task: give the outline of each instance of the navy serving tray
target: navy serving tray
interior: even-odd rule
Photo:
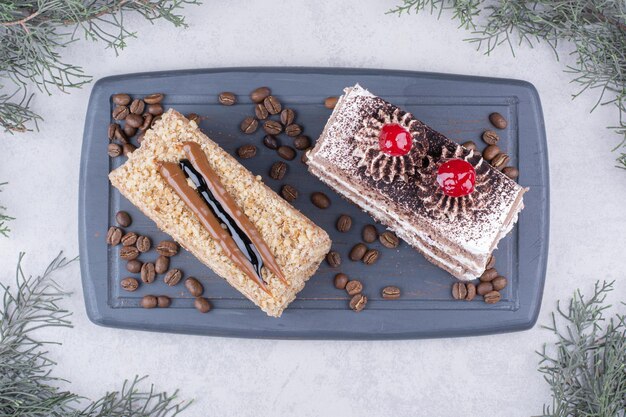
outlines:
[[[93,87],[86,118],[81,161],[79,208],[79,233],[82,277],[87,314],[95,324],[130,329],[239,337],[309,339],[391,339],[464,336],[524,330],[534,326],[540,307],[547,261],[549,218],[549,184],[547,147],[540,101],[534,86],[524,81],[402,71],[322,68],[229,68],[122,75],[100,79]],[[377,243],[369,245],[380,250],[380,260],[372,267],[347,259],[350,248],[360,240],[361,229],[373,220],[353,205],[345,201],[308,173],[299,156],[289,163],[289,172],[281,182],[268,178],[269,167],[279,156],[262,145],[262,128],[252,135],[241,135],[238,126],[243,117],[255,114],[248,93],[258,86],[269,86],[283,104],[296,110],[298,122],[313,140],[319,136],[330,113],[323,105],[324,97],[341,95],[343,88],[358,83],[406,110],[450,138],[462,142],[473,139],[482,149],[481,132],[490,127],[488,115],[496,110],[510,121],[506,130],[500,131],[500,147],[511,156],[511,165],[520,167],[519,183],[530,188],[517,226],[500,244],[496,252],[496,269],[510,280],[500,303],[488,306],[478,297],[472,302],[451,300],[453,277],[426,261],[420,254],[404,243],[392,251]],[[259,148],[256,158],[240,161],[277,192],[283,184],[295,185],[301,194],[293,205],[328,232],[343,260],[341,268],[330,268],[325,262],[280,319],[270,318],[185,251],[172,258],[172,267],[180,268],[186,276],[196,276],[203,284],[214,309],[202,315],[193,308],[193,299],[182,286],[168,287],[160,275],[153,284],[142,284],[135,293],[121,291],[119,281],[130,274],[118,257],[119,247],[109,248],[104,240],[118,210],[127,210],[134,220],[129,230],[151,237],[153,244],[168,237],[109,185],[107,173],[122,163],[124,158],[108,158],[106,132],[111,119],[111,94],[123,92],[140,97],[157,91],[165,94],[164,106],[185,113],[196,113],[203,117],[200,127],[231,154],[242,144],[253,143]],[[362,281],[369,301],[366,309],[358,314],[349,309],[347,293],[333,288],[332,279],[339,270]],[[167,295],[173,299],[170,309],[143,310],[138,303],[144,294]],[[322,211],[311,204],[309,196],[312,191],[323,191],[333,200],[330,208]],[[336,218],[345,212],[354,219],[350,233],[338,233],[335,228]],[[402,288],[402,298],[391,301],[381,299],[380,290],[389,284]],[[239,104],[229,107],[217,103],[217,94],[227,90],[238,94]],[[140,256],[141,261],[155,261],[157,254],[153,250]],[[284,135],[281,142],[289,144],[292,140]]]

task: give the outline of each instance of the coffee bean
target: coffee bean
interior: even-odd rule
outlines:
[[[157,297],[157,307],[162,308],[168,308],[171,304],[171,300],[168,296],[162,295],[161,295]]]
[[[507,166],[502,171],[506,176],[514,180],[518,178],[519,174],[519,170],[517,168],[513,167]]]
[[[487,130],[483,132],[482,137],[483,141],[489,145],[495,145],[500,139],[498,135],[495,131],[489,130]]]
[[[360,312],[364,309],[366,305],[368,300],[367,297],[361,294],[356,294],[358,295],[353,296],[349,303],[350,308],[356,312]]]
[[[119,244],[121,240],[123,233],[121,229],[117,227],[112,226],[108,229],[106,239],[106,243],[110,245],[115,246]]]
[[[270,135],[266,135],[263,139],[263,144],[268,148],[274,150],[278,149],[279,145],[278,141],[274,136]]]
[[[401,293],[400,289],[398,287],[392,286],[388,286],[382,289],[381,295],[383,299],[397,299],[400,297]]]
[[[197,124],[199,124],[201,120],[201,118],[198,114],[194,113],[190,113],[186,115],[186,116],[189,121],[192,121],[196,123]]]
[[[363,289],[363,286],[361,282],[357,280],[351,280],[346,283],[345,289],[348,294],[348,295],[352,296],[361,293]]]
[[[120,250],[119,255],[121,259],[128,260],[132,260],[136,259],[139,255],[139,252],[137,248],[133,246],[123,246]]]
[[[169,286],[174,286],[178,284],[182,278],[182,272],[178,269],[171,269],[165,274],[164,278],[164,282]]]
[[[399,239],[393,232],[389,231],[384,231],[379,237],[381,244],[387,248],[394,249],[392,248],[397,248],[400,242]]]
[[[154,116],[159,116],[163,114],[163,108],[161,104],[150,104],[146,106],[146,111]]]
[[[284,145],[278,148],[277,152],[280,157],[287,160],[292,160],[294,159],[296,155],[296,151],[292,148],[288,146]]]
[[[499,129],[504,129],[506,128],[508,124],[506,120],[500,113],[494,112],[489,115],[489,119],[493,126]]]
[[[256,146],[250,144],[246,144],[238,148],[237,151],[238,156],[243,159],[248,159],[252,158],[256,155],[257,151],[257,150]]]
[[[308,136],[300,135],[295,137],[294,142],[294,147],[299,150],[304,150],[310,147],[311,143],[310,139]]]
[[[139,99],[134,99],[131,103],[129,107],[130,113],[141,115],[144,111],[145,107],[145,103],[143,100]]]
[[[368,249],[364,255],[362,260],[364,264],[368,265],[372,265],[373,264],[378,260],[379,256],[379,251],[375,249]]]
[[[486,265],[485,270],[489,269],[494,268],[496,259],[494,255],[492,253],[489,258]]]
[[[131,101],[131,97],[127,94],[116,94],[112,96],[112,102],[117,105],[124,106],[128,105]]]
[[[137,130],[137,128],[132,126],[128,123],[125,123],[123,130],[122,129],[124,136],[122,140],[121,136],[118,140],[123,143],[127,143],[128,141],[127,137],[128,138],[132,137],[136,134]]]
[[[253,117],[247,117],[241,122],[240,127],[241,131],[246,134],[251,134],[255,132],[257,130],[258,126],[258,121]]]
[[[493,168],[500,170],[504,169],[510,160],[510,158],[507,154],[503,153],[501,153],[491,160],[491,164]]]
[[[471,283],[467,283],[466,286],[467,291],[466,300],[469,301],[473,300],[475,298],[477,290],[475,284]]]
[[[160,255],[155,262],[155,272],[158,274],[162,274],[166,272],[169,268],[170,261],[169,257],[164,256]]]
[[[326,260],[329,265],[330,266],[334,268],[339,266],[341,263],[341,259],[340,255],[337,251],[331,250],[326,256]]]
[[[324,101],[324,106],[328,109],[334,109],[338,101],[339,97],[333,96],[335,97],[327,97]]]
[[[158,304],[158,298],[152,295],[145,295],[141,300],[140,304],[142,308],[149,309],[156,308]]]
[[[122,146],[122,152],[124,156],[127,156],[132,153],[136,150],[136,147],[133,145],[129,143],[127,143]]]
[[[500,292],[496,291],[491,291],[483,296],[484,300],[485,303],[489,304],[493,304],[497,303],[501,300],[501,296]]]
[[[127,262],[126,267],[127,270],[132,273],[139,273],[141,270],[143,263],[137,260],[131,260]]]
[[[338,231],[343,233],[348,232],[351,228],[352,224],[352,220],[350,216],[343,214],[338,219],[336,223],[336,227]]]
[[[309,148],[305,149],[301,156],[301,162],[305,164],[308,162],[308,155],[307,157],[308,152],[313,148]]]
[[[156,274],[155,267],[156,266],[152,263],[146,263],[142,265],[140,273],[141,275],[141,279],[143,282],[148,284],[154,282]]]
[[[477,150],[477,146],[475,142],[471,141],[467,141],[462,144],[462,146],[467,149],[475,151]]]
[[[137,114],[130,114],[126,117],[125,121],[127,125],[133,127],[133,128],[137,128],[143,124],[143,117]]]
[[[162,119],[162,116],[158,115],[160,116],[153,116],[153,118],[150,126],[151,128],[154,127],[157,122]]]
[[[130,216],[127,212],[123,211],[118,211],[116,214],[116,222],[122,227],[127,227],[131,225],[132,221],[131,217]]]
[[[278,122],[273,120],[268,120],[263,123],[263,128],[266,133],[270,135],[277,135],[281,133],[283,128],[282,129],[282,125]]]
[[[286,108],[287,109],[283,109],[280,115],[281,123],[286,126],[291,125],[295,119],[295,113],[292,109]]]
[[[120,283],[122,289],[129,292],[134,292],[139,287],[139,283],[137,279],[129,277],[122,280]]]
[[[148,252],[150,250],[151,246],[151,241],[149,237],[145,236],[139,236],[137,240],[136,245],[137,249],[142,253]]]
[[[302,133],[302,129],[299,125],[294,123],[289,125],[285,127],[285,132],[288,136],[292,137],[296,137]]]
[[[269,115],[269,113],[265,107],[262,103],[260,103],[255,105],[255,114],[258,119],[262,120],[266,119]]]
[[[129,232],[125,234],[121,237],[121,242],[123,246],[131,246],[135,245],[138,238],[138,235],[134,232]]]
[[[311,202],[316,206],[319,208],[324,209],[328,208],[331,204],[330,200],[324,193],[320,192],[313,192],[311,195]]]
[[[179,247],[177,243],[173,241],[162,241],[157,245],[156,250],[160,255],[167,257],[170,257],[174,256],[178,253]]]
[[[203,294],[204,290],[203,286],[197,279],[193,277],[190,277],[186,279],[184,284],[186,288],[192,296],[197,297],[201,296]]]
[[[149,113],[144,113],[143,116],[143,122],[139,129],[141,132],[145,132],[148,128],[149,129],[152,123],[153,117],[153,115]]]
[[[280,113],[282,109],[282,106],[279,100],[273,96],[269,95],[263,101],[263,103],[270,114],[274,115]]]
[[[353,261],[357,261],[361,260],[367,251],[368,250],[367,246],[362,243],[358,243],[352,248],[349,254],[349,258]]]
[[[120,105],[118,105],[113,109],[112,113],[112,117],[116,120],[123,120],[129,115],[129,111],[128,107]]]
[[[297,189],[290,185],[286,184],[282,187],[281,192],[281,194],[286,201],[291,202],[297,199],[298,195],[298,193]]]
[[[260,103],[264,101],[271,93],[271,90],[267,87],[259,87],[251,92],[250,95],[251,100],[255,103]]]
[[[457,282],[453,284],[452,289],[452,297],[456,300],[463,300],[466,298],[467,294],[467,288],[464,282]]]
[[[483,282],[489,282],[496,278],[498,275],[498,273],[495,268],[490,268],[486,270],[485,270],[479,279]]]
[[[108,155],[113,158],[120,156],[122,153],[122,147],[119,145],[114,143],[110,143],[109,145],[108,143]]]
[[[123,129],[118,125],[114,133],[114,137],[120,144],[124,144],[129,143],[127,135],[125,132],[126,130],[131,129],[129,125],[125,125]],[[129,133],[133,133],[130,130]]]
[[[164,97],[165,96],[161,93],[155,93],[144,97],[143,100],[146,104],[156,104],[161,103]]]
[[[111,141],[115,139],[115,135],[116,131],[120,128],[119,124],[115,123],[111,123],[110,125],[109,123],[107,134],[109,140]]]
[[[497,156],[500,152],[500,148],[496,145],[490,145],[485,148],[485,149],[482,154],[484,159],[488,161],[490,161]]]
[[[270,172],[270,177],[276,180],[281,180],[285,175],[287,171],[287,164],[281,161],[279,161],[274,163],[271,167]]]
[[[336,289],[345,289],[349,279],[347,275],[343,273],[338,273],[334,278],[333,283]]]
[[[237,101],[237,98],[235,94],[231,92],[223,92],[218,95],[218,99],[219,103],[223,105],[228,106],[234,105]]]
[[[207,298],[201,297],[197,297],[194,301],[194,305],[196,309],[202,313],[206,313],[210,311],[211,307],[211,305]]]
[[[492,281],[491,282],[492,285],[494,290],[499,291],[503,289],[507,286],[508,282],[506,278],[503,276],[498,276]]]
[[[480,282],[478,285],[476,290],[479,295],[483,296],[493,290],[493,286],[491,282]]]
[[[364,242],[368,243],[372,243],[378,238],[378,234],[376,229],[375,226],[371,225],[367,225],[363,228],[362,233],[362,238]]]

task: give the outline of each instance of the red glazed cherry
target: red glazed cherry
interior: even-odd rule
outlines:
[[[410,150],[412,146],[412,137],[409,131],[398,124],[384,124],[379,135],[379,144],[381,151],[391,156],[402,156],[407,154]]]
[[[441,165],[438,169],[437,182],[445,194],[451,197],[461,197],[469,194],[473,192],[475,183],[476,176],[474,167],[466,161],[461,159],[451,159]]]

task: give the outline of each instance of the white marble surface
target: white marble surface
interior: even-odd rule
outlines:
[[[72,45],[63,55],[72,62],[82,63],[95,78],[126,72],[208,67],[262,65],[346,66],[416,70],[528,79],[538,88],[543,104],[550,152],[552,217],[548,273],[540,321],[545,323],[556,299],[568,297],[574,288],[590,289],[595,278],[623,279],[625,237],[626,173],[615,169],[610,149],[618,139],[604,127],[617,121],[613,108],[601,108],[589,115],[596,96],[587,94],[572,102],[569,96],[575,91],[562,69],[569,59],[564,53],[559,64],[547,47],[522,48],[514,59],[505,47],[487,58],[462,40],[469,35],[446,17],[439,21],[429,15],[399,18],[384,13],[395,1],[216,1],[206,0],[204,6],[188,8],[190,28],[181,31],[161,22],[153,26],[134,17],[127,22],[139,34],[119,56],[87,41]],[[77,265],[56,276],[65,288],[75,293],[65,304],[74,312],[74,329],[53,332],[64,346],[53,348],[52,356],[60,362],[55,373],[73,381],[70,388],[89,397],[114,388],[124,378],[148,373],[161,389],[181,388],[183,397],[196,399],[186,415],[299,416],[337,415],[442,416],[526,416],[539,413],[550,394],[536,369],[538,357],[534,352],[550,334],[539,327],[520,333],[459,339],[382,342],[262,341],[140,333],[96,327],[85,318],[79,271]],[[77,255],[77,181],[84,116],[91,86],[70,94],[38,95],[34,104],[46,116],[40,132],[16,136],[1,134],[0,179],[11,183],[0,196],[2,202],[16,218],[11,239],[0,239],[0,282],[11,282],[18,252],[27,251],[26,270],[38,274],[59,250]],[[626,283],[622,280],[618,288],[624,295]]]

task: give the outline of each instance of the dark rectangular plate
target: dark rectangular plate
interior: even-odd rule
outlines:
[[[541,302],[547,258],[549,219],[549,192],[548,161],[543,118],[538,94],[532,85],[524,81],[387,70],[295,68],[235,68],[122,75],[102,79],[94,85],[86,117],[81,164],[79,219],[81,267],[86,307],[90,320],[100,325],[143,330],[258,338],[334,339],[388,339],[463,336],[522,330],[534,326]],[[418,118],[457,142],[473,140],[481,147],[480,134],[490,127],[488,115],[496,110],[510,121],[498,145],[511,156],[511,165],[520,167],[519,183],[530,188],[518,224],[495,251],[498,271],[510,280],[500,303],[488,306],[478,296],[472,303],[451,300],[452,276],[432,265],[405,243],[390,251],[377,242],[369,245],[382,251],[379,261],[372,267],[348,260],[348,251],[359,240],[362,227],[373,221],[355,206],[343,200],[309,173],[299,157],[289,163],[289,173],[281,182],[268,178],[268,168],[279,156],[262,145],[262,128],[252,135],[243,135],[238,128],[241,119],[254,113],[248,93],[256,87],[268,85],[283,104],[297,111],[297,121],[314,141],[319,136],[330,113],[323,105],[324,97],[341,95],[343,88],[357,83],[414,114]],[[293,205],[328,232],[343,260],[341,268],[331,269],[325,262],[280,319],[270,318],[184,250],[172,260],[172,266],[200,279],[214,308],[209,314],[198,314],[182,284],[170,289],[159,276],[154,284],[144,284],[133,294],[120,289],[119,281],[129,275],[118,255],[119,247],[111,248],[104,243],[107,230],[118,210],[127,210],[135,220],[128,229],[150,237],[154,243],[168,237],[109,185],[107,174],[123,162],[123,157],[111,160],[107,155],[107,127],[111,121],[111,95],[122,91],[138,97],[155,92],[165,93],[164,107],[172,107],[185,114],[193,112],[202,116],[201,128],[231,154],[242,144],[253,143],[259,148],[256,158],[240,161],[277,192],[283,184],[294,184],[301,194]],[[349,310],[347,293],[333,288],[332,279],[339,270],[362,281],[369,301],[365,310],[357,314]],[[173,299],[170,309],[143,310],[138,303],[144,294],[165,294]],[[322,210],[312,206],[309,197],[312,191],[324,191],[333,201],[329,209]],[[380,290],[389,284],[400,287],[404,295],[397,301],[382,300]],[[238,94],[239,104],[229,107],[217,104],[217,94],[227,90]],[[349,233],[336,232],[336,219],[343,212],[353,217],[353,227]],[[141,256],[141,261],[154,261],[154,250]],[[281,135],[281,141],[288,145],[292,139]]]

